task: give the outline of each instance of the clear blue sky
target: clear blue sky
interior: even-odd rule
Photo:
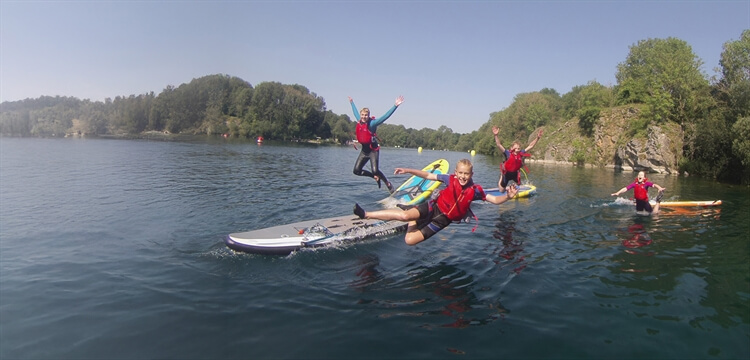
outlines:
[[[168,85],[176,86],[209,74],[227,74],[244,79],[254,86],[266,81],[303,85],[325,99],[328,110],[352,116],[346,96],[352,96],[359,107],[369,107],[377,117],[388,109],[399,94],[405,96],[405,102],[387,122],[417,129],[447,126],[460,134],[473,131],[488,120],[491,113],[508,107],[516,94],[552,88],[564,95],[574,87],[595,80],[605,85],[615,85],[616,66],[627,58],[629,47],[644,39],[673,37],[686,41],[702,61],[705,75],[715,75],[724,42],[738,40],[743,30],[750,28],[750,0],[722,1],[360,1],[166,1],[25,1],[0,0],[0,102],[50,95],[71,96],[95,101],[150,92],[159,93]]]

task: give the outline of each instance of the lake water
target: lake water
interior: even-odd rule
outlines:
[[[720,184],[703,179],[652,174],[649,179],[667,188],[665,200],[724,200],[718,209],[681,212],[665,211],[657,217],[638,216],[627,202],[609,195],[632,181],[635,173],[531,163],[529,181],[539,187],[536,196],[499,205],[477,202],[472,206],[480,224],[454,224],[414,248],[403,244],[403,233],[335,248],[307,250],[284,257],[231,252],[222,242],[227,234],[298,221],[349,214],[355,201],[373,210],[388,193],[370,179],[351,174],[357,151],[349,147],[247,142],[212,139],[187,142],[155,142],[131,140],[1,138],[0,149],[0,359],[199,359],[370,358],[374,359],[581,358],[671,358],[746,359],[750,356],[750,192],[747,187]],[[447,158],[453,167],[466,153],[384,148],[380,167],[388,174],[397,166],[420,168],[437,158]],[[496,187],[500,158],[475,155],[475,181],[487,188]],[[652,241],[643,247],[623,246],[636,237]],[[393,183],[405,181],[407,176],[391,176]]]

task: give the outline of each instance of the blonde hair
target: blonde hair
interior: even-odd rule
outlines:
[[[463,165],[469,167],[470,172],[474,173],[473,172],[473,165],[469,159],[462,159],[458,161],[457,166],[458,168],[458,165]]]

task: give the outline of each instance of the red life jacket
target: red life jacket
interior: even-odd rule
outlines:
[[[452,221],[462,221],[470,210],[470,205],[474,198],[475,189],[479,189],[482,195],[482,200],[486,198],[483,190],[480,185],[472,184],[463,189],[455,175],[450,175],[450,180],[445,189],[441,191],[436,201],[437,205],[441,211],[446,217]]]
[[[369,146],[371,149],[373,144],[373,138],[377,135],[369,130],[369,123],[365,122],[359,121],[356,126],[356,135],[358,142],[364,146]]]
[[[530,157],[531,154],[519,151],[517,152],[510,152],[510,155],[501,168],[504,172],[515,172],[519,170],[523,165],[523,157]]]
[[[645,183],[649,180],[645,177],[643,183],[639,183],[637,177],[636,179],[634,188],[634,195],[635,199],[640,200],[648,200],[648,191]]]

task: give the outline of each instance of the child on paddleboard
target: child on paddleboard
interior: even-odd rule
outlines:
[[[387,120],[404,100],[403,95],[395,99],[395,104],[382,116],[376,119],[370,118],[370,112],[368,108],[364,108],[359,112],[352,98],[348,97],[350,103],[355,117],[359,116],[359,121],[356,126],[356,137],[362,148],[354,166],[353,172],[355,175],[371,177],[377,182],[379,189],[381,186],[381,181],[384,181],[390,193],[394,192],[393,186],[379,169],[379,146],[376,133],[378,126]],[[369,160],[371,167],[371,172],[362,169]]]
[[[515,181],[517,185],[521,185],[519,172],[523,166],[523,157],[531,156],[528,152],[533,148],[541,137],[544,130],[539,130],[539,131],[536,137],[525,149],[521,150],[519,141],[513,141],[510,149],[504,148],[498,136],[499,132],[499,127],[493,126],[492,130],[496,144],[499,150],[504,154],[506,161],[500,165],[501,174],[498,182],[498,186],[501,192],[504,192],[507,185],[510,180]]]
[[[660,203],[663,193],[666,189],[657,184],[648,181],[644,171],[640,171],[637,176],[634,182],[616,192],[611,194],[611,196],[617,196],[631,189],[634,189],[634,195],[636,203],[636,211],[645,211],[651,214],[655,214],[659,212]],[[649,201],[648,192],[648,187],[653,187],[657,188],[659,192],[656,198],[656,204],[653,209]]]
[[[501,204],[515,197],[517,193],[517,186],[511,186],[506,194],[501,196],[486,195],[480,185],[472,182],[473,170],[473,164],[467,159],[463,159],[458,162],[453,175],[428,173],[422,170],[403,168],[396,168],[393,174],[402,174],[406,173],[433,181],[439,181],[448,185],[442,190],[434,201],[426,201],[416,206],[367,212],[356,203],[354,209],[354,214],[363,219],[396,220],[408,222],[408,226],[404,241],[409,245],[415,245],[429,238],[453,222],[463,220],[469,212],[471,202],[477,200],[487,201],[497,205]]]

